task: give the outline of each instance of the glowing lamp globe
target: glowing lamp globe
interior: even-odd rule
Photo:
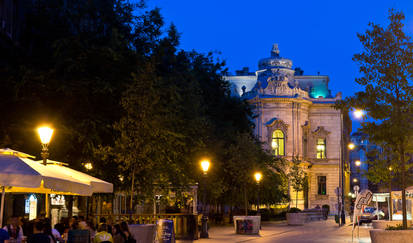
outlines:
[[[210,161],[205,159],[206,160],[202,160],[201,163],[201,167],[205,175],[208,171],[210,166]]]
[[[352,150],[356,147],[355,146],[354,143],[349,143],[348,146],[349,149]]]
[[[356,166],[360,166],[361,165],[361,161],[360,160],[356,160],[355,163]]]
[[[38,133],[42,144],[49,144],[54,130],[49,127],[45,126],[41,127],[40,126],[37,130]]]
[[[93,167],[92,163],[88,162],[89,163],[85,163],[84,166],[87,170],[89,170],[93,169]]]
[[[256,172],[254,175],[256,182],[259,183],[260,182],[262,178],[262,174],[260,172]]]
[[[356,109],[353,113],[355,118],[359,119],[363,117],[364,113],[364,111],[360,109]]]
[[[353,181],[354,183],[358,182],[357,178],[354,178]]]

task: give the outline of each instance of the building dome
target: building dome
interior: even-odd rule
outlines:
[[[280,68],[284,68],[291,69],[292,67],[292,61],[289,59],[284,58],[280,57],[279,53],[280,53],[278,46],[278,44],[273,44],[273,46],[271,52],[271,56],[272,57],[260,59],[258,64],[259,70],[269,69]]]

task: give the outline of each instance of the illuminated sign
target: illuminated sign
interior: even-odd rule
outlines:
[[[61,206],[65,205],[65,199],[63,195],[58,195],[52,194],[50,195],[51,197],[51,205],[61,205]]]
[[[37,200],[36,196],[32,194],[31,196],[30,194],[29,201],[29,220],[33,220],[36,219],[37,215]]]

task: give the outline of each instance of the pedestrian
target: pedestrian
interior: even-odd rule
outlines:
[[[79,216],[79,229],[84,230],[88,229],[87,228],[87,222],[85,220],[84,216]]]
[[[95,237],[96,231],[94,225],[92,221],[87,221],[87,229],[89,230],[90,236],[90,240],[91,238],[90,242],[94,242],[93,241]]]
[[[104,243],[102,242],[109,243],[107,242],[113,243],[113,239],[111,234],[106,231],[108,231],[107,226],[106,224],[101,224],[98,229],[98,233],[96,234],[94,239],[94,243]]]
[[[48,235],[44,233],[44,225],[42,221],[36,221],[34,224],[33,231],[33,235],[31,235],[28,239],[27,243],[51,243]]]
[[[113,238],[114,243],[125,243],[127,238],[126,239],[126,235],[123,233],[119,224],[115,224],[112,228]]]
[[[65,232],[65,225],[68,225],[67,218],[64,218],[62,217],[59,222],[60,223],[58,223],[54,225],[54,229],[58,231],[60,235],[63,235]]]
[[[126,238],[126,243],[136,243],[136,240],[135,240],[130,232],[128,225],[124,220],[120,225],[121,231],[125,234]]]
[[[50,243],[57,243],[57,239],[55,235],[53,234],[52,229],[50,222],[49,223],[47,219],[45,219],[43,223],[43,230],[46,235],[48,235],[49,239],[50,239]]]
[[[0,243],[9,243],[9,235],[7,231],[5,230],[0,228]]]
[[[19,223],[18,217],[13,216],[10,220],[9,223],[3,229],[7,231],[11,240],[13,240],[17,243],[21,243],[23,238],[23,230]]]

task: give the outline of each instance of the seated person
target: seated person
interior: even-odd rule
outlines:
[[[38,221],[34,223],[33,231],[33,235],[32,235],[29,237],[27,242],[30,243],[50,243],[50,239],[48,235],[44,233],[44,226],[43,222],[39,221]]]
[[[94,243],[104,243],[102,242],[109,243],[107,242],[113,243],[113,239],[111,234],[107,232],[108,230],[108,228],[106,224],[101,224],[98,229],[98,234],[97,232],[94,239]]]

